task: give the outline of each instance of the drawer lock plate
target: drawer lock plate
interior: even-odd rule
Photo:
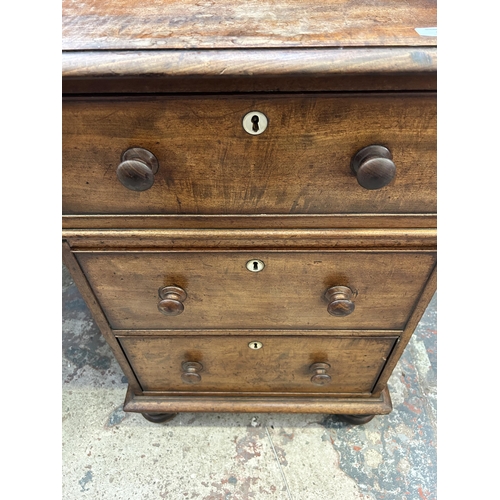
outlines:
[[[254,272],[259,272],[263,270],[265,266],[264,262],[260,260],[256,259],[252,259],[246,263],[246,267],[249,271]]]
[[[261,342],[257,341],[253,341],[248,344],[249,348],[255,350],[260,349],[264,346],[263,345]]]
[[[242,121],[243,129],[249,134],[254,135],[258,135],[263,133],[266,129],[268,125],[268,120],[266,116],[262,113],[258,111],[251,111],[244,116]]]

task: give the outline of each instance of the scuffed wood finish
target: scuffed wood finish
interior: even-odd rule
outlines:
[[[143,395],[136,395],[129,387],[124,406],[124,411],[135,412],[166,412],[170,411],[193,412],[270,412],[293,413],[307,413],[358,414],[362,415],[369,414],[383,415],[392,412],[392,404],[389,392],[386,387],[378,396],[348,398],[335,396],[329,397],[316,397],[312,395],[305,397],[294,397],[291,402],[290,396],[257,395],[253,396],[226,396],[222,397],[217,395],[203,396],[192,394],[188,397],[178,396],[167,396],[156,393]]]
[[[409,215],[389,214],[362,214],[306,215],[273,215],[259,214],[257,215],[211,215],[207,216],[185,215],[150,215],[146,217],[138,215],[115,215],[111,216],[89,215],[67,215],[62,217],[62,230],[97,229],[176,229],[181,227],[185,229],[295,229],[320,228],[328,229],[337,228],[343,229],[350,228],[396,228],[400,229],[437,228],[437,218],[435,214],[424,215],[420,214]]]
[[[415,28],[436,26],[436,0],[414,0],[407,2],[388,0],[365,2],[354,0],[323,0],[319,3],[308,0],[247,0],[243,2],[232,0],[143,0],[139,3],[135,0],[64,0],[62,12],[63,28],[63,50],[107,50],[174,49],[222,49],[268,47],[426,46],[435,44],[435,37],[423,37],[416,32]]]
[[[436,90],[437,51],[436,47],[373,47],[371,48],[296,49],[236,50],[192,50],[94,51],[64,52],[62,57],[63,93],[106,93],[213,92],[280,92],[406,90]]]
[[[77,253],[77,258],[113,329],[136,329],[247,328],[275,328],[318,329],[403,329],[435,263],[435,254],[410,252],[388,253],[320,252],[269,252],[257,250],[253,253],[237,252],[177,252]],[[357,292],[355,311],[343,318],[329,315],[325,293],[331,286],[347,286]],[[165,316],[158,311],[158,288],[173,285],[183,288],[187,293],[183,313],[177,316]],[[253,259],[261,259],[266,265],[261,272],[253,273],[247,270],[246,263]]]
[[[248,344],[257,339],[253,337],[228,338],[224,337],[128,337],[120,338],[120,342],[133,367],[144,392],[182,392],[194,390],[192,386],[183,379],[184,372],[182,365],[190,362],[198,364],[196,385],[196,393],[227,392],[242,396],[245,392],[317,394],[324,393],[358,393],[369,395],[385,363],[397,337],[360,338],[324,337],[258,337],[263,347],[256,350],[248,348]],[[311,382],[311,366],[320,362],[329,364],[330,384],[318,385]]]
[[[371,77],[381,73],[388,77],[395,77],[399,74],[417,74],[428,73],[430,77],[437,71],[437,49],[433,47],[392,47],[388,48],[374,47],[375,48],[316,49],[232,50],[210,50],[110,51],[62,52],[62,79],[79,78],[117,78],[148,77],[155,80],[164,78],[173,79],[182,79],[186,85],[190,82],[185,80],[192,78],[208,80],[222,76],[226,84],[231,84],[231,80],[249,77],[257,81],[266,78],[329,78],[349,75],[366,78],[367,73]],[[156,85],[157,80],[143,83],[143,85]]]
[[[265,230],[219,229],[119,230],[108,231],[94,230],[64,230],[63,235],[70,243],[74,250],[91,251],[98,249],[102,251],[114,251],[122,249],[156,249],[160,251],[167,249],[183,251],[203,248],[241,250],[253,248],[264,249],[300,249],[304,250],[331,249],[351,249],[355,248],[370,250],[377,249],[382,250],[401,249],[416,250],[435,250],[437,243],[437,229],[352,229],[284,229],[280,230],[272,229]]]
[[[244,214],[413,213],[436,213],[436,103],[434,95],[419,94],[313,96],[185,98],[76,99],[65,101],[63,108],[63,213],[68,214]],[[352,157],[361,149],[372,144],[383,145],[391,151],[397,170],[396,178],[385,188],[370,192],[359,185],[350,165]],[[160,164],[153,185],[148,191],[136,192],[127,189],[117,180],[116,171],[123,152],[132,147],[145,148],[155,155]],[[244,132],[241,122],[244,115],[254,109],[262,112],[269,118],[269,126],[263,134],[254,137]]]
[[[308,336],[312,332],[308,330],[272,329],[255,329],[251,328],[225,329],[211,329],[207,328],[197,329],[191,328],[188,330],[176,330],[172,329],[150,330],[139,329],[127,330],[113,330],[115,337],[138,336],[144,337],[149,336],[160,336],[167,337],[195,335],[196,336],[226,336],[230,337],[237,336],[252,336],[256,338],[260,336]],[[400,336],[404,330],[385,330],[381,329],[377,330],[368,329],[362,330],[353,330],[346,329],[342,330],[314,330],[314,337],[323,336],[373,337]]]

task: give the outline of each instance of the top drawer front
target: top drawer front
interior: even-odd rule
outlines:
[[[225,96],[211,97],[173,97],[114,99],[95,98],[65,100],[63,106],[63,213],[68,214],[261,214],[436,213],[436,102],[433,94],[403,94],[367,95],[278,96],[267,98]],[[390,150],[397,170],[394,180],[384,188],[369,191],[360,186],[350,167],[351,158],[361,149],[370,145],[383,145]],[[116,173],[123,152],[132,147],[146,148],[158,158],[159,166],[152,187],[144,191],[131,191],[119,182]],[[241,120],[249,111],[260,111],[267,116],[269,123],[264,133],[254,136],[244,131]]]

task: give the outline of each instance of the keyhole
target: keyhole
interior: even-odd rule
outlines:
[[[253,259],[246,262],[246,268],[250,271],[255,273],[263,270],[265,266],[264,262],[260,260],[256,259]]]
[[[261,342],[257,341],[251,341],[248,345],[249,348],[252,349],[256,349],[254,350],[260,349],[264,346],[263,345]]]
[[[253,124],[252,128],[254,132],[260,131],[259,130],[259,117],[256,115],[254,115],[251,119],[251,121]]]
[[[263,133],[267,129],[268,125],[268,119],[265,114],[259,111],[254,110],[245,114],[242,120],[242,124],[243,128],[248,134],[255,135],[259,135]]]

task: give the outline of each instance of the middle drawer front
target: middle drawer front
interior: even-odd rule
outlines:
[[[126,336],[119,339],[144,392],[192,391],[201,392],[261,392],[371,393],[398,337],[394,336],[381,337],[317,336],[265,336],[256,332],[255,336],[180,336],[170,337]]]
[[[252,252],[242,251],[164,252],[133,251],[113,252],[75,252],[77,258],[112,328],[116,330],[218,329],[273,328],[309,329],[403,329],[424,286],[435,264],[435,253],[402,251],[373,252],[351,251],[257,251]],[[159,295],[159,289],[174,286],[185,292],[185,297],[175,293],[167,297],[167,311],[178,315],[166,315],[157,308],[162,299]],[[346,287],[353,291],[351,298],[340,295],[328,295],[327,291],[333,287]],[[263,269],[254,273],[263,264]]]

